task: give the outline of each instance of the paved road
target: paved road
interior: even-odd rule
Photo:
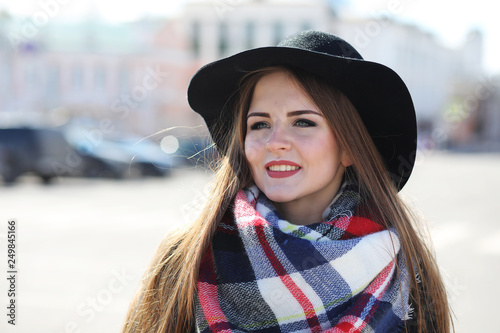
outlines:
[[[160,240],[173,228],[186,223],[194,216],[196,204],[202,199],[210,174],[200,170],[177,170],[171,178],[126,181],[65,179],[50,186],[42,186],[29,179],[14,187],[0,187],[0,269],[7,275],[6,235],[8,219],[17,219],[17,275],[16,326],[7,325],[7,308],[2,305],[0,332],[79,333],[118,332],[128,305],[140,278]],[[420,157],[414,174],[402,194],[415,205],[428,221],[440,264],[445,273],[450,295],[457,317],[456,324],[457,332],[500,332],[494,320],[500,308],[496,302],[500,297],[500,290],[495,283],[500,273],[500,218],[498,213],[499,195],[495,192],[500,186],[500,156],[476,155],[452,155],[424,152]],[[4,277],[0,281],[0,304],[8,304],[8,281]]]

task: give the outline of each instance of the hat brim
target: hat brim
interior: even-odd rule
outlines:
[[[188,88],[188,100],[191,108],[204,118],[216,145],[220,148],[222,137],[216,134],[222,124],[232,117],[231,110],[225,106],[232,99],[242,77],[249,72],[261,68],[280,65],[301,69],[320,77],[344,93],[357,110],[382,157],[397,188],[401,189],[406,183],[412,171],[417,147],[417,131],[415,111],[409,91],[399,75],[389,68],[381,64],[360,59],[341,57],[298,48],[278,46],[274,47],[263,47],[245,51],[211,63],[201,68],[192,78]]]

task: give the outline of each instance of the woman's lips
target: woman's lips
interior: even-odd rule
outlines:
[[[265,167],[268,174],[271,178],[284,178],[292,176],[299,172],[302,168],[298,164],[290,161],[286,161],[282,160],[283,161],[272,161],[266,164]]]

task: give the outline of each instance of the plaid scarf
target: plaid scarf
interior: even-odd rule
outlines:
[[[410,312],[406,265],[400,252],[400,245],[396,231],[386,229],[368,214],[367,204],[359,195],[356,184],[345,183],[323,216],[325,222],[304,226],[294,225],[282,219],[270,201],[255,186],[238,193],[233,204],[219,225],[210,247],[203,257],[197,286],[198,294],[196,301],[196,324],[198,332],[270,332],[397,332],[403,328]]]

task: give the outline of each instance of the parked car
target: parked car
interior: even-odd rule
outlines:
[[[219,157],[218,153],[211,140],[208,137],[194,136],[193,137],[185,138],[179,140],[179,147],[176,154],[185,166],[190,167],[197,167],[210,168],[213,161]]]
[[[65,139],[62,133],[56,130],[41,128],[6,128],[0,130],[0,173],[5,183],[12,183],[16,181],[19,176],[30,173],[39,176],[44,183],[48,183],[55,177],[66,176],[81,175],[85,167],[85,163],[81,157],[69,144]]]
[[[14,183],[20,175],[31,174],[38,176],[45,183],[49,183],[53,178],[66,176],[77,177],[92,177],[123,178],[149,176],[165,176],[169,174],[172,167],[176,166],[175,159],[162,151],[156,143],[146,140],[125,139],[112,141],[102,140],[90,150],[83,150],[72,142],[67,140],[64,132],[55,129],[27,128],[10,128],[0,129],[0,175],[5,183]]]
[[[109,162],[116,165],[121,165],[123,177],[160,176],[166,176],[170,174],[172,169],[179,166],[179,161],[173,155],[163,152],[160,146],[154,142],[145,138],[122,138],[111,140],[101,140],[89,149],[76,148],[86,157]]]

